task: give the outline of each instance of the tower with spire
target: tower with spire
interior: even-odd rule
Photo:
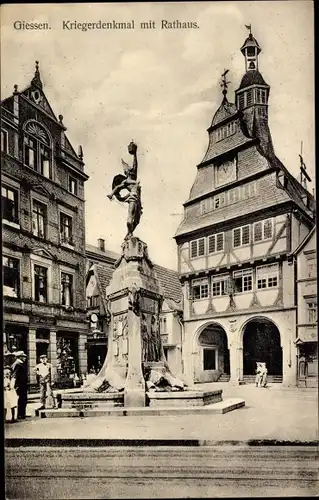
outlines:
[[[184,324],[185,328],[184,365],[189,371],[188,375],[195,382],[215,381],[220,375],[234,383],[243,382],[245,377],[254,376],[257,362],[265,362],[270,376],[288,385],[296,385],[296,355],[294,343],[296,336],[296,318],[293,291],[286,284],[294,282],[294,270],[290,263],[292,253],[315,224],[315,203],[312,195],[289,171],[276,156],[268,121],[268,107],[270,87],[260,72],[261,65],[259,59],[262,49],[252,32],[252,25],[246,25],[249,33],[240,50],[244,58],[244,72],[232,101],[229,91],[228,69],[221,76],[221,101],[208,129],[208,147],[201,162],[197,166],[196,177],[184,206],[184,217],[175,234],[178,253],[179,270],[184,292]]]
[[[1,102],[1,154],[2,166],[1,185],[2,189],[3,293],[4,329],[6,340],[11,339],[18,350],[22,350],[28,355],[28,376],[30,386],[36,383],[34,368],[41,354],[47,354],[55,369],[59,366],[59,358],[65,346],[71,346],[72,356],[78,375],[87,369],[85,345],[87,329],[86,322],[86,299],[83,285],[86,271],[84,214],[84,184],[88,178],[84,170],[83,153],[82,147],[76,152],[67,137],[62,115],[55,114],[45,93],[39,61],[35,61],[34,73],[26,87],[21,89],[15,83],[12,94]],[[67,381],[67,374],[60,371],[58,375],[58,383],[71,383],[71,379]]]

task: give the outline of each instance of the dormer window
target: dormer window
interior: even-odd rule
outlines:
[[[24,164],[46,177],[52,179],[52,142],[46,130],[35,121],[31,121],[26,124],[24,135],[23,142]]]

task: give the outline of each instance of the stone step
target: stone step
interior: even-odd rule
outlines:
[[[78,410],[74,408],[69,408],[37,410],[36,414],[42,418],[89,417],[114,416],[160,416],[179,415],[200,414],[204,415],[219,414],[223,414],[245,406],[245,400],[238,398],[230,398],[222,401],[204,406],[192,407],[170,407],[168,406],[160,408],[145,407],[141,408],[103,408]]]

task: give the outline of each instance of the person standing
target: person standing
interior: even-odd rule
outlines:
[[[55,401],[53,392],[52,387],[53,380],[52,371],[53,371],[52,364],[48,362],[48,357],[44,354],[39,357],[40,361],[35,367],[35,371],[38,377],[40,388],[40,398],[41,406],[39,409],[46,409],[46,403],[47,397],[50,402],[49,406],[55,407]]]
[[[11,414],[11,422],[15,422],[15,410],[17,407],[17,403],[18,399],[17,394],[15,390],[12,386],[11,373],[11,366],[5,366],[4,369],[4,398],[5,422],[8,417],[9,410]]]
[[[25,419],[26,415],[27,398],[28,390],[28,377],[26,360],[27,356],[23,351],[15,351],[14,355],[16,359],[12,365],[12,376],[11,387],[15,389],[18,397],[17,410],[17,419]]]

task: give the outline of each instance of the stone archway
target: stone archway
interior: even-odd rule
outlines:
[[[281,341],[279,329],[277,327],[271,320],[264,318],[256,318],[251,320],[245,325],[243,333],[243,376],[251,376],[256,374],[256,362],[265,362],[268,370],[268,375],[273,376],[282,377],[283,373],[283,367]]]
[[[218,380],[223,375],[227,375],[227,379],[229,379],[230,370],[229,353],[227,335],[223,327],[216,323],[211,323],[202,330],[198,336],[197,341],[197,358],[195,366],[194,381],[197,382],[213,382]]]

